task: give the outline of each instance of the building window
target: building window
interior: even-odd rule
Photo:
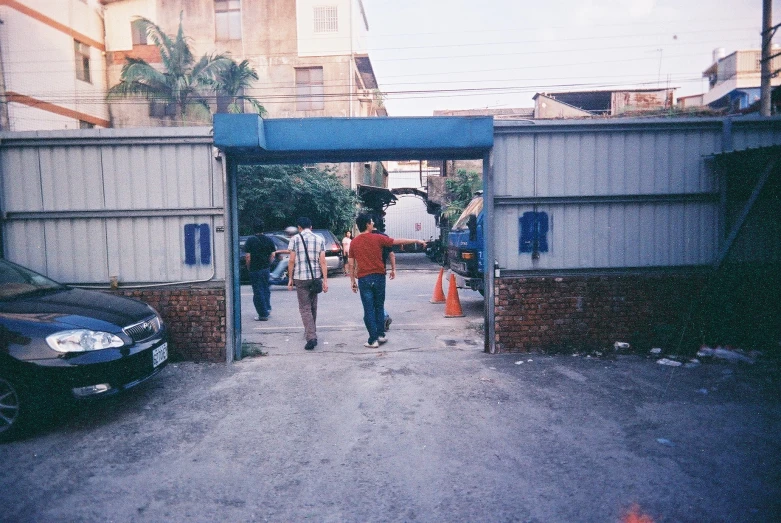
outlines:
[[[140,20],[136,20],[131,23],[132,41],[132,45],[147,45],[147,34],[144,28],[144,23]]]
[[[338,32],[338,23],[337,6],[316,6],[314,9],[314,33],[331,33]]]
[[[176,116],[176,103],[169,103],[164,101],[152,100],[149,106],[149,116],[152,117],[160,118]]]
[[[231,40],[239,40],[242,38],[241,25],[241,4],[240,0],[215,0],[216,40],[220,41]]]
[[[298,111],[317,110],[322,110],[324,107],[323,69],[322,67],[315,67],[311,68],[296,68],[296,107]]]
[[[91,83],[90,66],[90,47],[84,43],[74,40],[75,58],[76,77],[80,80]]]
[[[95,124],[93,123],[82,120],[80,120],[79,123],[79,128],[82,129],[90,129],[95,128]]]

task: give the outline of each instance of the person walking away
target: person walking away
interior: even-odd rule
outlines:
[[[257,219],[253,225],[254,235],[247,239],[245,246],[245,263],[248,270],[253,292],[253,303],[257,314],[254,319],[258,321],[267,321],[271,310],[269,277],[270,273],[270,263],[275,253],[276,248],[272,240],[263,234],[264,224],[261,219]]]
[[[388,247],[382,247],[382,253],[383,263],[386,268],[390,260],[391,270],[389,276],[390,281],[391,280],[395,279],[396,273],[396,261],[395,254],[392,248]],[[384,323],[384,332],[387,333],[392,322],[392,318],[385,308],[383,311]],[[372,219],[376,227],[378,227],[382,223],[378,215],[374,215]],[[376,228],[375,227],[371,234],[380,234],[386,236],[388,235]]]
[[[345,234],[342,240],[343,261],[344,272],[346,276],[348,273],[348,260],[349,250],[350,244],[352,240],[352,233],[348,229]]]
[[[382,248],[395,245],[418,244],[424,244],[423,240],[397,238],[395,239],[385,235],[373,234],[374,224],[372,217],[366,213],[360,213],[356,219],[356,224],[360,232],[351,242],[349,257],[349,271],[351,279],[351,287],[354,293],[359,293],[364,312],[364,321],[369,336],[365,346],[371,348],[377,348],[379,344],[387,341],[384,328],[385,266],[382,255]]]
[[[328,292],[327,275],[327,268],[325,256],[325,244],[323,239],[311,231],[312,223],[308,217],[300,217],[297,221],[298,233],[291,238],[288,249],[290,253],[288,269],[288,290],[292,290],[295,285],[301,318],[304,326],[306,343],[305,350],[313,350],[317,344],[316,324],[318,297],[318,293],[314,291],[315,280],[322,279],[322,292]]]

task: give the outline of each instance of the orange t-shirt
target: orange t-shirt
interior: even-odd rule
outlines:
[[[358,272],[357,277],[360,278],[372,274],[385,274],[385,263],[383,262],[382,251],[383,247],[392,247],[394,239],[383,234],[361,233],[354,238],[350,244],[349,257],[357,262],[358,266]]]

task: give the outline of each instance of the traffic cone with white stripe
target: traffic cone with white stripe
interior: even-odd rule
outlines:
[[[464,317],[459,298],[454,274],[451,273],[450,278],[448,291],[445,308],[445,318],[460,317]]]
[[[442,280],[443,278],[444,268],[441,268],[435,285],[432,297],[430,301],[432,303],[445,303],[446,299],[443,290],[443,284]]]

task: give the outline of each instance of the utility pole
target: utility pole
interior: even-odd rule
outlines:
[[[0,47],[0,130],[5,131],[10,131],[10,124],[8,104],[3,63],[3,58],[1,46]],[[0,21],[0,26],[4,23],[1,19]]]
[[[761,84],[760,107],[760,115],[768,117],[771,116],[771,81],[772,77],[771,68],[771,43],[774,32],[772,25],[772,0],[763,0],[762,46],[761,55]]]

